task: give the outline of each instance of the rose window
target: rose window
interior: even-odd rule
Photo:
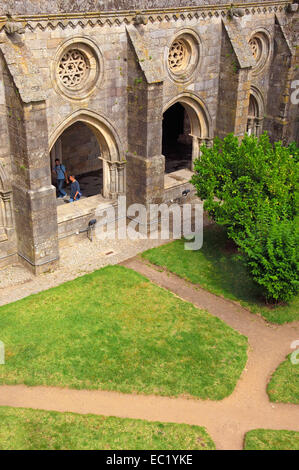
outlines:
[[[255,37],[250,40],[249,44],[251,48],[252,52],[252,54],[256,62],[257,62],[260,60],[262,53],[262,46],[260,40],[257,38]]]
[[[170,70],[174,73],[179,72],[184,69],[185,69],[188,64],[189,54],[188,48],[183,40],[179,39],[174,42],[171,47],[169,53],[168,61]]]
[[[81,51],[77,50],[68,50],[63,56],[60,61],[58,69],[58,75],[62,83],[65,87],[70,89],[74,89],[80,85],[86,80],[89,74],[90,69],[89,62],[87,58]]]

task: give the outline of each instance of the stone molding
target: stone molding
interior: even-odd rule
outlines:
[[[143,24],[176,21],[180,19],[187,22],[194,18],[202,20],[209,19],[213,17],[229,18],[231,9],[229,3],[226,5],[211,5],[175,8],[154,9],[139,11],[114,11],[58,14],[54,15],[16,15],[13,19],[15,23],[21,22],[24,29],[28,31],[44,30],[49,29],[54,30],[58,28],[64,29],[68,27],[75,28],[80,25],[83,29],[87,26],[93,27],[102,26],[114,26]],[[238,7],[244,10],[245,15],[254,15],[270,13],[279,13],[287,10],[288,1],[281,0],[275,1],[267,1],[263,1],[248,3],[236,3],[234,7]],[[8,18],[4,16],[0,16],[0,30],[6,26]],[[142,15],[142,22],[138,21]]]

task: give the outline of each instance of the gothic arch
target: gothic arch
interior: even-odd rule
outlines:
[[[83,110],[79,110],[68,117],[57,127],[50,137],[49,150],[51,150],[55,142],[66,129],[76,122],[84,122],[94,133],[98,141],[101,151],[103,159],[105,159],[112,162],[121,160],[122,151],[121,150],[121,143],[119,138],[115,129],[106,117],[91,111]]]
[[[121,142],[115,129],[108,119],[102,115],[86,110],[79,110],[68,117],[60,124],[57,127],[50,137],[49,144],[49,150],[50,152],[55,143],[67,128],[78,122],[86,124],[93,132],[98,142],[101,153],[101,159],[103,162],[103,196],[109,198],[114,198],[118,194],[125,192],[125,160],[123,157],[123,152]]]
[[[186,168],[193,169],[193,163],[195,159],[199,158],[200,154],[200,148],[203,143],[209,146],[213,138],[213,128],[211,116],[204,102],[199,97],[192,93],[185,92],[175,97],[167,103],[163,111],[163,119],[167,110],[168,111],[175,105],[180,104],[184,109],[188,118],[188,128],[185,137],[187,137],[187,141],[191,139],[191,145],[189,142],[189,148],[180,153],[190,155],[191,160],[190,165],[186,161],[187,165]],[[167,173],[171,172],[171,162],[169,166],[169,158],[165,155],[166,158],[165,163],[165,170]]]
[[[263,95],[257,87],[251,86],[248,111],[247,134],[252,135],[258,136],[261,135],[264,116],[265,105]]]
[[[176,103],[180,103],[185,109],[189,117],[191,126],[191,135],[199,139],[203,140],[207,139],[208,140],[213,138],[212,131],[212,121],[208,110],[206,106],[202,100],[194,94],[190,93],[182,93],[167,103],[163,111],[163,113]]]

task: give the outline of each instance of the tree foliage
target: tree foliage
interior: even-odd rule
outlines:
[[[267,134],[262,135],[259,139],[253,136],[245,136],[241,143],[235,135],[229,134],[224,140],[216,139],[212,148],[203,147],[201,156],[195,163],[195,172],[192,181],[200,198],[204,200],[204,208],[217,223],[226,227],[229,236],[240,248],[248,268],[255,281],[262,289],[266,298],[270,300],[287,301],[298,291],[298,259],[296,247],[298,240],[296,220],[298,201],[298,162],[297,164],[298,148],[294,142],[286,148],[279,142],[272,145]]]

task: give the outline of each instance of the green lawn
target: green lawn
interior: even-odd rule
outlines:
[[[120,266],[110,266],[60,286],[0,308],[0,338],[6,345],[6,364],[0,367],[0,384],[50,385],[64,387],[110,390],[133,393],[157,394],[167,396],[185,395],[206,399],[220,400],[232,393],[247,360],[247,339],[218,319],[177,298],[169,292],[153,284],[138,273]]]
[[[278,402],[299,404],[299,364],[292,364],[291,359],[290,361],[291,356],[288,356],[287,360],[282,363],[276,370],[272,376],[267,389],[271,402]]]
[[[299,432],[282,430],[271,430],[257,429],[247,433],[245,439],[245,444],[244,449],[247,450],[299,450]]]
[[[265,305],[256,286],[251,280],[243,264],[239,259],[232,242],[227,239],[225,232],[222,228],[213,226],[204,229],[204,244],[202,249],[198,251],[190,251],[184,250],[184,240],[178,240],[144,252],[142,256],[154,264],[162,267],[193,283],[198,284],[207,290],[217,295],[240,302],[244,306],[248,308],[254,313],[260,313],[267,321],[280,324],[287,322],[299,321],[299,295],[288,305],[271,308]]]
[[[111,417],[40,411],[0,407],[0,450],[130,450],[215,450],[215,445],[204,428],[182,424],[165,424],[140,420],[126,419]]]

